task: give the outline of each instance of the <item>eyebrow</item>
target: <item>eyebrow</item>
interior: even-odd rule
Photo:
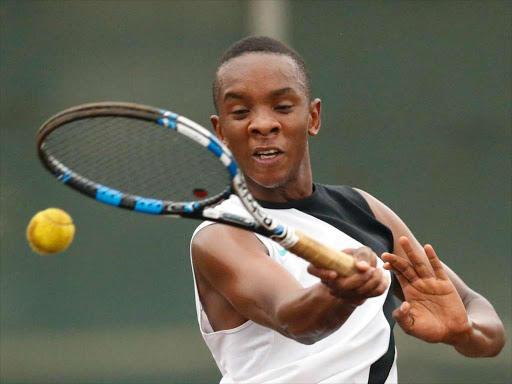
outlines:
[[[293,88],[289,87],[285,87],[277,90],[272,91],[268,94],[269,98],[273,98],[281,96],[287,94],[294,94],[296,93]],[[223,101],[225,102],[229,99],[238,99],[242,100],[247,98],[244,94],[233,92],[227,92],[224,96]]]
[[[245,98],[242,94],[233,92],[227,92],[224,96],[223,100],[224,102],[229,99],[231,98],[234,99],[243,99]]]
[[[290,87],[285,87],[271,92],[269,96],[272,98],[281,96],[285,94],[293,93],[294,95],[295,91]]]

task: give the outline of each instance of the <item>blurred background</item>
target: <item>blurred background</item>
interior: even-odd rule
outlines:
[[[40,165],[35,152],[35,132],[47,118],[62,109],[82,103],[107,100],[128,101],[168,108],[208,126],[212,111],[210,84],[220,55],[232,42],[251,34],[267,34],[287,42],[302,54],[312,73],[316,96],[323,100],[323,125],[319,136],[311,141],[316,182],[355,185],[378,197],[404,219],[422,243],[433,243],[441,258],[473,288],[490,300],[504,321],[509,341],[501,355],[492,359],[466,359],[446,345],[431,345],[412,339],[397,329],[399,378],[402,383],[503,383],[511,381],[512,310],[511,263],[511,64],[512,5],[507,1],[38,1],[2,0],[0,4],[1,60],[1,100],[0,337],[0,382],[8,383],[212,383],[221,377],[197,327],[188,249],[189,238],[197,223],[145,216],[100,205],[60,185]],[[62,207],[73,216],[77,229],[75,241],[66,252],[53,256],[38,256],[30,250],[25,238],[25,227],[36,212],[49,207]]]

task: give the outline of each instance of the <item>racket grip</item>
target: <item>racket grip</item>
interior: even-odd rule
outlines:
[[[295,234],[299,239],[296,244],[287,249],[298,256],[306,260],[318,268],[333,270],[344,276],[349,276],[358,273],[354,265],[354,258],[350,255],[333,249],[323,244],[299,231],[295,230]]]

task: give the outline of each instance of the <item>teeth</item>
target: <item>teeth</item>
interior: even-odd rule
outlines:
[[[279,154],[279,150],[275,149],[271,149],[269,150],[265,150],[256,152],[255,155],[261,158],[262,159],[271,159],[275,158]]]

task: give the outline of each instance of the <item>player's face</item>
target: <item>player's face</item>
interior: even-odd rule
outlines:
[[[307,176],[311,178],[307,135],[316,135],[320,127],[320,100],[316,100],[310,104],[306,95],[297,66],[292,59],[284,55],[263,53],[248,53],[227,62],[219,71],[221,87],[218,99],[219,115],[210,118],[219,138],[230,148],[242,169],[249,185],[267,188],[278,188],[292,185]]]

